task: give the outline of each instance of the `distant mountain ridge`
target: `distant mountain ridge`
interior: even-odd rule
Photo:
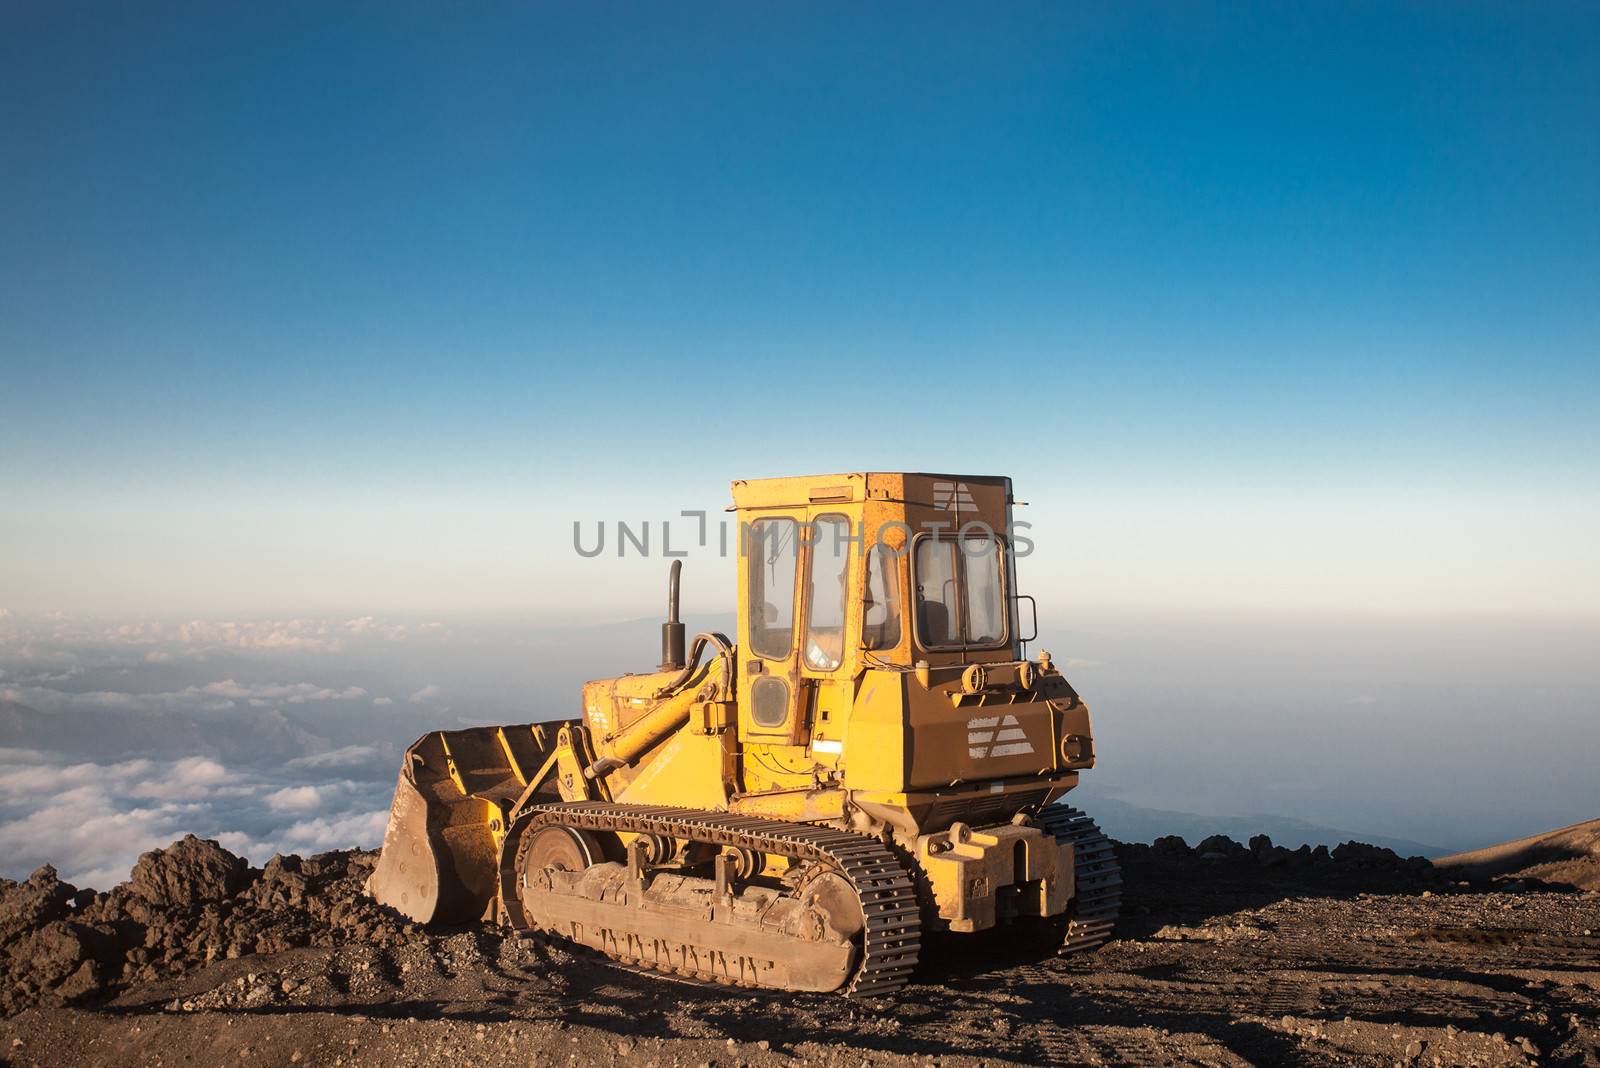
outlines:
[[[1600,818],[1564,827],[1556,830],[1442,858],[1436,861],[1439,866],[1459,870],[1470,876],[1484,878],[1500,875],[1533,878],[1545,883],[1570,886],[1587,890],[1600,890]]]

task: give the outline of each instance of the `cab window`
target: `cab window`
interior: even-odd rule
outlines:
[[[850,550],[853,544],[848,520],[845,516],[827,515],[817,518],[810,526],[810,552],[806,638],[804,659],[807,667],[820,671],[833,671],[839,667],[842,659],[845,615],[848,594],[847,577]]]
[[[956,588],[957,574],[955,544],[949,540],[928,538],[918,542],[915,551],[915,575],[918,636],[923,645],[930,648],[957,645],[960,641]]]
[[[999,645],[1005,639],[1007,626],[1003,584],[1004,550],[994,536],[981,534],[964,537],[925,537],[915,544],[914,563],[917,633],[920,643],[928,649]]]
[[[751,649],[755,654],[769,659],[782,659],[788,657],[793,645],[795,583],[798,557],[798,523],[792,518],[772,517],[759,519],[748,527],[744,545],[747,558],[748,617]]]
[[[964,639],[968,644],[986,645],[998,642],[1005,635],[1005,622],[1001,575],[1002,554],[998,544],[992,537],[968,537],[960,540],[964,577]]]
[[[882,543],[873,547],[867,558],[866,591],[864,609],[864,645],[869,650],[893,649],[899,645],[901,632],[898,558],[892,549]]]

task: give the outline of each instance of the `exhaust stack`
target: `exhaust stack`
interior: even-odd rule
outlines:
[[[670,567],[667,620],[662,627],[662,659],[659,670],[666,671],[681,670],[685,665],[685,627],[679,616],[679,591],[682,562],[674,559]]]

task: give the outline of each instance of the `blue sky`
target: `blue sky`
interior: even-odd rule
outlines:
[[[568,548],[572,519],[651,517],[724,504],[728,479],[826,469],[933,469],[1012,473],[1046,547],[1023,577],[1077,603],[1160,610],[1592,613],[1600,601],[1600,106],[1600,11],[1585,5],[822,5],[564,6],[242,5],[9,4],[0,53],[0,607],[141,612],[364,611],[654,611],[656,563],[581,566]],[[725,607],[726,575],[691,594]]]

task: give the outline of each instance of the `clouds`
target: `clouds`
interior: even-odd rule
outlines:
[[[335,848],[374,847],[381,842],[389,800],[387,785],[347,780],[328,783],[290,781],[296,774],[315,775],[315,769],[287,769],[281,774],[249,773],[200,756],[173,761],[134,760],[105,763],[74,761],[52,753],[21,749],[0,749],[0,874],[19,878],[43,863],[54,863],[68,881],[103,889],[126,878],[139,853],[164,846],[187,832],[217,839],[260,865],[275,852],[303,852]]]
[[[228,679],[186,691],[217,695],[232,700],[268,701],[281,700],[291,704],[303,704],[309,701],[355,700],[367,696],[366,689],[353,686],[337,689],[307,683],[242,685]]]
[[[324,803],[325,790],[316,786],[283,787],[264,796],[264,800],[268,808],[273,812],[310,813],[318,811]]]
[[[370,616],[344,621],[297,619],[241,622],[196,620],[177,626],[177,639],[185,645],[239,649],[314,652],[339,651],[351,637],[375,637],[390,640],[403,640],[409,631],[406,626],[380,623]]]
[[[0,743],[0,777],[0,875],[22,877],[40,864],[53,863],[72,881],[104,888],[124,879],[138,855],[190,832],[215,838],[261,865],[275,852],[378,845],[381,838],[402,745],[417,736],[425,702],[442,691],[412,661],[420,653],[449,647],[444,629],[424,623],[397,623],[369,616],[330,620],[198,621],[126,621],[38,615],[0,617]]]
[[[119,780],[151,775],[155,765],[149,760],[134,760],[111,765],[98,765],[92,762],[62,763],[52,754],[20,749],[0,749],[0,802],[44,801],[56,793]]]
[[[367,616],[346,619],[302,618],[243,620],[161,620],[109,621],[92,617],[76,617],[58,613],[22,617],[0,611],[0,645],[33,646],[48,652],[51,645],[99,646],[108,650],[140,650],[141,659],[155,663],[225,651],[264,653],[332,653],[363,645],[395,644],[445,636],[445,629],[438,621],[399,622]]]
[[[195,651],[218,649],[263,651],[334,652],[342,650],[353,640],[404,642],[415,633],[432,631],[438,624],[402,624],[365,616],[351,619],[294,618],[238,621],[201,619],[175,623],[166,621],[142,621],[101,627],[101,637],[126,643],[169,644]]]
[[[268,620],[115,621],[102,618],[32,615],[0,617],[0,698],[48,712],[87,709],[214,714],[239,709],[285,708],[362,701],[374,708],[386,708],[443,679],[415,676],[406,667],[418,658],[448,651],[453,637],[442,625],[430,621],[398,622],[368,615],[344,619],[295,618]]]
[[[322,816],[293,824],[279,833],[277,847],[280,852],[311,853],[349,847],[353,844],[375,847],[381,844],[387,823],[388,809],[387,804],[382,808],[330,817]]]
[[[260,865],[276,851],[379,844],[403,748],[424,731],[462,723],[499,723],[543,719],[562,713],[583,680],[600,671],[594,637],[561,631],[562,644],[539,639],[548,662],[530,667],[526,629],[516,624],[442,626],[362,615],[330,620],[164,621],[32,615],[0,619],[0,748],[0,785],[0,874],[15,877],[49,861],[77,882],[105,887],[123,879],[139,854],[189,832],[215,838]],[[657,629],[653,620],[640,625],[634,647],[649,651]]]
[[[303,705],[314,702],[350,701],[366,698],[367,690],[353,686],[335,688],[308,682],[240,684],[231,679],[166,692],[78,691],[43,685],[14,685],[0,689],[0,699],[10,700],[44,711],[86,707],[135,711],[194,712],[223,712],[241,707],[264,708],[280,704]]]
[[[142,760],[130,761],[110,766],[108,778],[121,783],[120,791],[130,798],[161,801],[188,801],[193,799],[249,796],[254,792],[251,787],[238,782],[236,776],[220,763],[207,757],[186,757],[171,763]],[[77,768],[86,767],[95,773],[101,772],[101,765],[73,765]]]
[[[393,763],[393,755],[381,747],[369,745],[349,745],[327,752],[313,754],[289,760],[284,766],[291,769],[315,768],[319,769],[367,767],[380,760],[385,767]]]

